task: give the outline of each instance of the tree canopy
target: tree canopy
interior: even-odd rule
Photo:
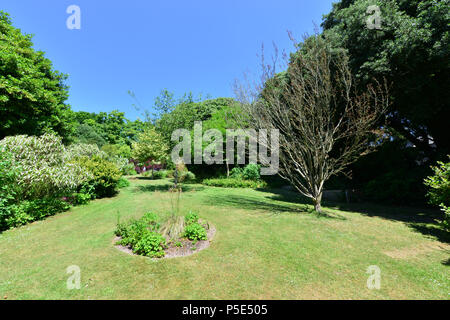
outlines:
[[[68,88],[64,82],[67,76],[54,69],[50,60],[45,57],[44,52],[33,50],[32,35],[24,34],[18,29],[13,26],[8,14],[0,11],[0,116],[2,123],[0,130],[0,139],[6,136],[21,134],[38,135],[48,132],[54,132],[66,139],[70,130],[67,119],[70,108],[65,102],[68,97]]]
[[[377,0],[343,0],[334,4],[331,12],[325,16],[322,25],[324,29],[323,35],[333,46],[344,48],[349,52],[349,62],[353,72],[358,78],[367,82],[374,78],[386,78],[392,85],[393,104],[388,115],[389,126],[430,157],[437,152],[444,155],[450,151],[450,141],[448,137],[448,120],[450,116],[448,81],[450,54],[449,48],[450,2],[446,0]],[[367,28],[366,23],[368,17],[367,8],[372,5],[378,5],[380,9],[381,30]]]

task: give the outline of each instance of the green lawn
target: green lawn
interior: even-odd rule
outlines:
[[[335,206],[325,203],[326,217],[310,213],[311,207],[301,203],[296,195],[288,191],[265,192],[248,189],[228,189],[191,185],[185,186],[181,204],[182,211],[195,210],[216,227],[217,232],[210,247],[191,256],[172,259],[153,260],[145,257],[128,255],[113,247],[113,234],[119,213],[123,219],[140,216],[151,210],[161,213],[171,208],[168,191],[169,181],[132,180],[132,185],[113,198],[99,200],[36,223],[0,234],[0,297],[10,299],[417,299],[450,299],[449,236],[430,223],[423,211],[417,209],[388,207],[362,204]],[[72,264],[81,267],[81,290],[68,290],[66,268]],[[366,283],[368,276],[366,268],[376,264],[381,270],[381,290],[368,290]]]

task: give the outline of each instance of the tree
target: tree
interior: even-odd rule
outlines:
[[[138,142],[133,143],[132,149],[132,153],[133,157],[141,163],[144,163],[148,161],[157,162],[162,162],[166,161],[168,154],[169,148],[162,135],[157,132],[154,127],[149,127],[142,133],[138,137]],[[153,164],[152,166],[152,178],[153,176]]]
[[[0,11],[0,118],[2,122],[0,129],[0,138],[19,134],[38,135],[45,133],[54,132],[66,139],[70,131],[70,123],[68,119],[70,107],[64,103],[68,97],[68,88],[64,83],[67,76],[53,69],[51,61],[44,56],[44,52],[33,50],[32,35],[22,34],[20,30],[13,26],[8,14]]]
[[[323,34],[334,47],[347,49],[350,58],[349,63],[353,73],[364,85],[373,78],[381,79],[386,78],[392,85],[391,92],[394,101],[388,112],[388,125],[403,136],[422,152],[422,159],[444,158],[450,151],[450,139],[448,139],[448,121],[450,117],[448,81],[450,53],[449,46],[450,0],[344,0],[334,4],[331,12],[326,15],[322,24],[324,30]],[[366,11],[370,5],[376,5],[380,8],[381,30],[367,29],[366,22],[370,13]]]
[[[278,129],[280,133],[280,168],[279,175],[290,182],[301,194],[313,200],[316,212],[320,212],[324,184],[331,176],[344,172],[347,166],[372,149],[368,137],[388,104],[387,89],[379,84],[367,86],[361,93],[357,87],[348,65],[348,58],[344,51],[332,51],[321,36],[315,36],[305,40],[297,54],[292,55],[286,72],[276,75],[273,67],[263,67],[263,83],[255,101],[248,101],[242,106],[248,115],[247,121],[251,119],[258,129]],[[267,147],[274,152],[272,146]]]

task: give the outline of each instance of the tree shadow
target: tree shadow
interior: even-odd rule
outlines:
[[[448,260],[443,260],[441,263],[446,266],[450,266],[450,258],[446,259]]]
[[[267,211],[275,215],[284,213],[303,214],[313,214],[318,218],[339,219],[344,220],[347,218],[325,210],[319,214],[315,212],[312,206],[306,203],[300,202],[294,202],[276,203],[270,200],[274,200],[270,196],[265,198],[271,199],[269,200],[270,201],[259,198],[226,194],[216,194],[209,196],[204,200],[205,204],[215,206],[221,205],[222,206],[232,206],[241,209],[257,211]]]
[[[366,202],[360,202],[358,203],[335,203],[334,205],[338,210],[353,212],[357,212],[370,217],[380,217],[384,219],[403,222],[414,231],[441,242],[450,243],[450,233],[446,231],[441,227],[439,222],[442,218],[442,213],[438,210],[427,208],[400,206],[392,206],[377,204]]]

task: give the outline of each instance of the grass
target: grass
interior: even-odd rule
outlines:
[[[119,212],[122,219],[141,216],[150,209],[161,214],[170,210],[169,182],[165,180],[150,181],[134,179],[129,187],[123,189],[117,197],[99,200],[47,219],[0,234],[0,298],[15,299],[450,299],[448,235],[434,225],[427,212],[419,209],[356,204],[349,205],[325,204],[325,215],[319,216],[311,213],[311,207],[305,204],[293,193],[285,190],[259,191],[248,189],[225,189],[191,184],[184,187],[180,209],[182,213],[195,210],[218,229],[210,248],[190,256],[172,259],[153,260],[145,257],[128,255],[113,247],[113,234]],[[67,290],[66,267],[77,264],[81,270],[81,290]],[[377,265],[381,270],[381,290],[368,290],[366,283],[369,275],[365,272],[370,265]]]

